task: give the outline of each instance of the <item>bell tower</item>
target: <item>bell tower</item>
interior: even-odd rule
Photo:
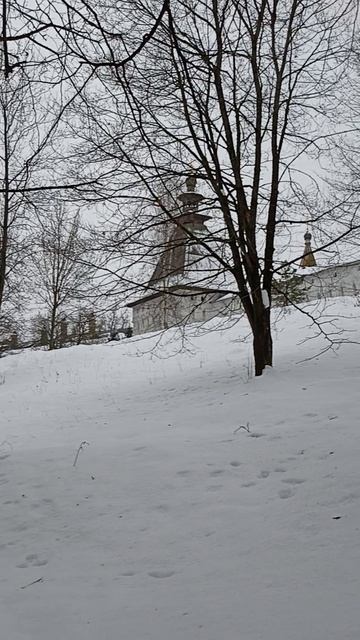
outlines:
[[[188,266],[187,258],[187,248],[196,244],[192,236],[201,235],[208,235],[209,232],[205,224],[211,217],[198,211],[199,203],[204,200],[204,196],[196,191],[197,178],[195,174],[190,174],[186,180],[186,191],[182,192],[177,198],[181,203],[178,214],[173,218],[174,226],[173,231],[158,261],[158,263],[151,277],[149,284],[153,285],[158,282],[175,275],[184,274]]]
[[[183,215],[187,213],[193,212],[197,212],[199,203],[205,198],[202,194],[196,192],[197,179],[195,174],[193,173],[188,176],[185,183],[186,185],[186,191],[182,193],[178,196],[178,200],[180,200],[182,204],[182,209]]]

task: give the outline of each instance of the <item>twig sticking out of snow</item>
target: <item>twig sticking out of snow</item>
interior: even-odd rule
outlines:
[[[242,425],[241,425],[234,430],[233,433],[234,435],[240,431],[242,429],[243,429],[248,433],[250,433],[250,423],[248,422],[247,421],[246,426]]]
[[[89,445],[89,442],[85,441],[81,442],[77,450],[73,464],[73,467],[75,467],[77,463],[80,452],[87,446]]]
[[[39,583],[44,581],[44,578],[42,577],[32,582],[20,587],[22,589],[24,589],[37,583]]]

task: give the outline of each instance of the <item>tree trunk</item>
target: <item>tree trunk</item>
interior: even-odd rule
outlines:
[[[262,308],[258,309],[255,318],[252,329],[253,333],[253,349],[255,365],[255,376],[261,376],[266,366],[272,366],[272,341],[270,321],[270,309],[265,309],[261,304]]]
[[[270,307],[267,309],[265,309],[265,316],[264,320],[265,326],[265,365],[272,366],[273,364],[273,345],[271,329],[271,309]]]
[[[261,327],[257,327],[253,332],[253,347],[255,366],[255,376],[261,376],[265,367],[265,358],[264,337],[263,332]]]
[[[57,310],[55,304],[52,309],[51,316],[50,324],[49,337],[49,350],[51,350],[55,349],[56,345],[55,344],[55,339],[56,319],[56,314]]]
[[[1,222],[0,233],[0,310],[3,302],[6,277],[8,250],[9,213],[9,160],[8,137],[8,126],[6,108],[3,106],[4,136],[4,174],[3,181],[4,185],[3,218]]]

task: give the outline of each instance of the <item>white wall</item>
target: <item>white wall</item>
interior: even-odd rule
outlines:
[[[238,296],[222,298],[219,294],[208,294],[192,292],[185,289],[178,289],[174,295],[164,293],[151,300],[140,303],[133,308],[133,322],[134,334],[139,334],[166,329],[173,326],[182,325],[195,322],[205,322],[219,315],[229,315],[240,310],[241,305]],[[316,299],[343,296],[360,295],[360,261],[354,263],[331,267],[311,273],[307,273],[303,277],[306,289],[305,298],[309,301]]]
[[[174,295],[164,293],[151,300],[145,301],[140,303],[133,308],[133,324],[134,334],[138,334],[165,329],[173,326],[182,325],[194,322],[206,322],[220,313],[223,308],[223,304],[221,300],[217,300],[219,294],[192,293],[191,291],[178,289]]]
[[[359,262],[331,267],[303,276],[307,292],[305,294],[307,300],[332,297],[356,295],[360,293],[360,260]]]

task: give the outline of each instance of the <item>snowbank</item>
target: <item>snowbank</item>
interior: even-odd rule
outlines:
[[[360,508],[358,399],[359,391],[359,310],[350,300],[336,302],[326,314],[335,339],[340,326],[351,343],[316,357],[328,344],[310,328],[307,317],[296,312],[284,316],[276,325],[276,367],[260,379],[251,379],[250,348],[246,325],[239,322],[227,330],[196,335],[194,328],[179,336],[176,331],[105,345],[75,347],[51,353],[36,351],[0,359],[0,486],[1,490],[0,577],[0,605],[2,637],[12,640],[220,640],[355,640],[360,637],[359,595],[360,591]],[[77,448],[85,441],[76,463],[73,467]],[[339,318],[334,328],[333,315]]]

